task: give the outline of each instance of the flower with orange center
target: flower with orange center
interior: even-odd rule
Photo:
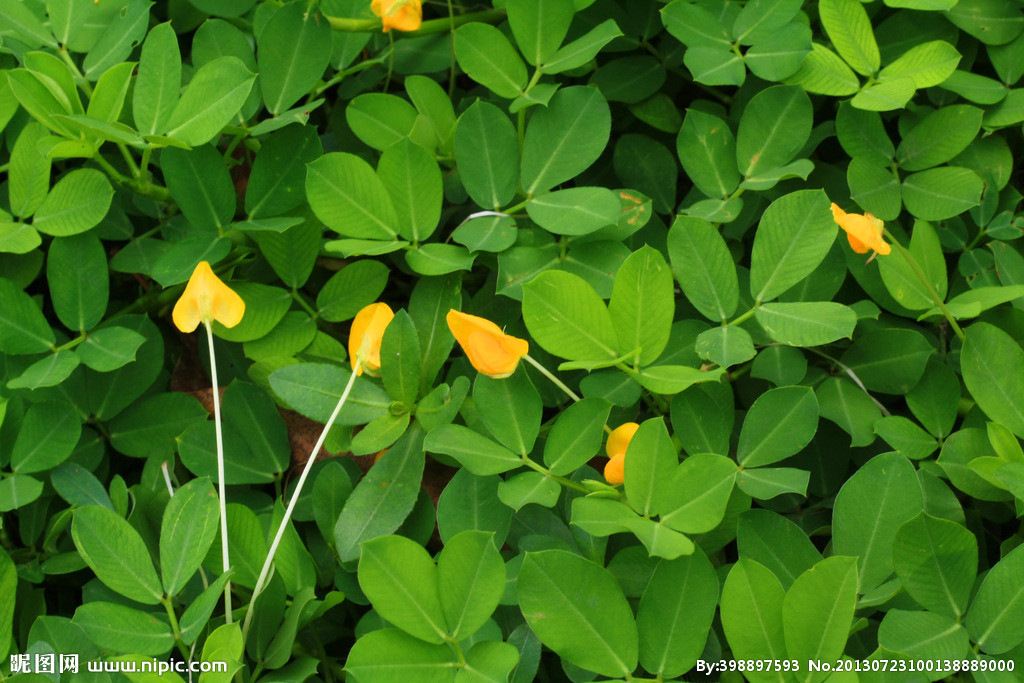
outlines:
[[[610,459],[604,469],[604,476],[610,485],[618,485],[624,483],[624,463],[626,451],[634,435],[639,428],[639,423],[629,422],[621,425],[612,431],[608,438],[606,445],[606,452]]]
[[[857,253],[862,254],[872,251],[885,256],[891,252],[891,246],[883,240],[883,222],[875,217],[871,213],[859,214],[847,213],[833,202],[831,208],[835,222],[846,232],[850,246]]]
[[[466,314],[451,308],[446,319],[450,330],[466,354],[474,368],[487,376],[498,379],[507,377],[514,373],[521,358],[527,355],[529,348],[527,341],[504,333],[495,323],[484,318]]]
[[[414,31],[420,28],[422,20],[422,5],[421,0],[372,0],[371,9],[374,14],[381,18],[384,32],[387,32],[393,28],[402,31]]]
[[[385,330],[395,315],[392,310],[387,304],[378,302],[364,307],[355,317],[351,326],[349,341],[349,349],[350,359],[354,365],[358,362],[357,376],[364,371],[373,376],[378,376],[381,364],[380,349]]]
[[[236,326],[242,319],[245,309],[245,303],[239,295],[218,278],[207,261],[201,261],[196,267],[182,295],[176,303],[172,312],[172,319],[176,327],[184,333],[192,333],[201,323],[208,324],[214,320],[229,328]]]

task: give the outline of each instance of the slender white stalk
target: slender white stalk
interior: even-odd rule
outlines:
[[[226,573],[230,570],[226,506],[225,477],[224,457],[219,389],[211,324],[207,319],[204,323],[206,330],[209,347],[216,439],[219,494],[222,545],[222,570]],[[228,624],[232,623],[231,585],[229,580],[224,587],[225,620]]]
[[[242,630],[243,642],[247,634],[252,620],[254,606],[257,598],[262,591],[268,579],[275,555],[293,511],[312,466],[316,461],[316,456],[320,451],[331,427],[335,422],[351,391],[360,368],[360,361],[357,357],[352,373],[338,402],[324,427],[307,460],[270,547],[267,556],[256,583],[246,613]]]
[[[172,482],[170,478],[168,467],[168,463],[164,461],[161,466],[165,482],[169,492],[170,497],[173,497],[174,493]]]
[[[543,366],[530,356],[528,354],[523,357],[539,371],[564,392],[574,401],[577,402],[582,399],[559,379]]]

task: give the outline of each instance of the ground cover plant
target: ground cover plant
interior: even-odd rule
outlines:
[[[499,0],[492,4],[409,0],[97,0],[0,0],[0,679],[31,683],[363,681],[1018,681],[1024,668],[1024,448],[1024,254],[1020,158],[1024,117],[1024,4],[1018,0]]]

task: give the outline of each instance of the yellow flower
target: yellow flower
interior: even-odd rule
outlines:
[[[349,349],[350,359],[354,366],[358,359],[361,363],[356,375],[361,375],[364,369],[371,375],[377,376],[381,367],[380,352],[381,343],[386,328],[395,315],[392,310],[387,304],[378,302],[364,307],[355,317],[351,326],[349,341]]]
[[[856,253],[863,254],[872,250],[881,255],[888,255],[891,251],[891,247],[882,239],[883,229],[883,222],[875,217],[871,213],[859,214],[848,214],[833,202],[831,208],[835,222],[846,232],[850,246]]]
[[[640,425],[634,422],[629,422],[621,425],[612,431],[608,438],[606,445],[606,452],[610,459],[604,470],[604,476],[610,485],[618,485],[624,482],[624,461],[627,448]]]
[[[183,332],[191,333],[202,323],[207,324],[214,319],[228,328],[236,326],[242,319],[245,309],[245,303],[239,295],[218,278],[207,261],[201,261],[196,267],[182,295],[172,311],[172,319],[176,327]]]
[[[392,28],[402,31],[414,31],[420,28],[422,20],[422,7],[421,0],[372,0],[371,8],[374,14],[381,18],[384,32],[388,32]]]
[[[495,323],[486,319],[451,309],[446,318],[450,330],[466,354],[474,368],[485,375],[498,379],[507,377],[514,373],[521,358],[528,354],[529,346],[527,341],[504,333]]]

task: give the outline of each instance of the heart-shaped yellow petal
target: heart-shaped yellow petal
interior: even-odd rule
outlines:
[[[236,326],[242,319],[245,309],[245,304],[241,297],[224,283],[213,271],[209,263],[202,260],[196,267],[182,295],[177,302],[172,312],[172,319],[176,327],[183,332],[191,333],[202,323],[207,324],[214,320],[229,328]]]
[[[446,318],[449,328],[475,369],[493,378],[504,378],[514,373],[520,360],[529,352],[529,345],[527,341],[504,333],[495,323],[484,318],[463,313],[452,308]]]

